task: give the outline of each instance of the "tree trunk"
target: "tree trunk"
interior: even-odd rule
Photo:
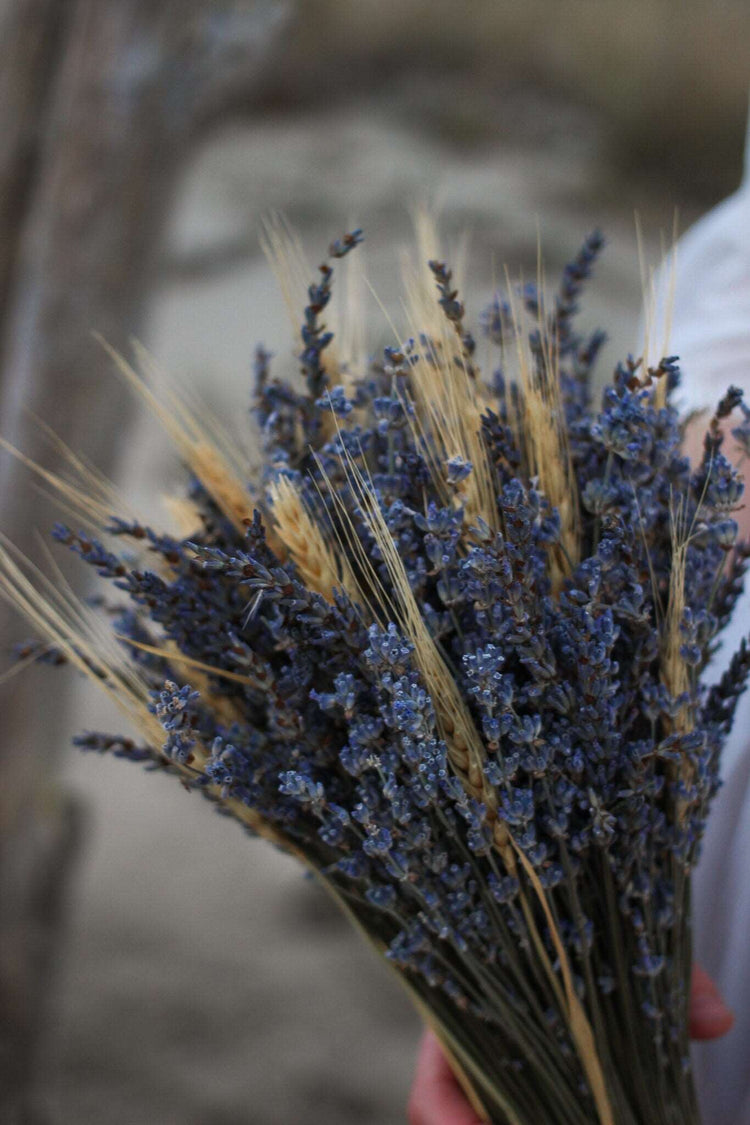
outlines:
[[[159,256],[160,238],[181,166],[202,134],[227,116],[248,109],[286,10],[272,0],[159,0],[0,0],[0,37],[4,55],[0,81],[0,433],[37,460],[46,456],[30,412],[47,422],[72,447],[107,472],[127,440],[128,396],[91,334],[96,330],[120,350],[140,331]],[[1,687],[0,786],[0,1121],[29,1120],[24,1109],[54,948],[64,858],[71,850],[73,814],[55,792],[54,764],[60,705],[59,689],[44,676],[44,707],[38,704],[41,671]],[[32,526],[49,526],[51,509],[31,495],[22,473],[8,456],[0,460],[0,503],[3,531],[24,550],[30,550]],[[0,633],[4,646],[20,633],[18,623],[0,606]]]

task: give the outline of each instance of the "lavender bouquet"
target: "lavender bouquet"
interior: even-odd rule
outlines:
[[[734,436],[750,452],[749,412],[730,388],[708,426],[701,463],[692,467],[680,451],[683,427],[671,399],[680,379],[674,356],[649,369],[631,359],[619,366],[596,406],[590,375],[603,337],[577,335],[573,313],[603,240],[591,235],[547,304],[540,287],[508,288],[481,317],[496,369],[483,375],[449,267],[427,253],[407,277],[408,338],[386,348],[382,360],[355,361],[324,326],[334,267],[362,238],[358,230],[335,243],[309,290],[301,331],[303,385],[273,378],[267,352],[256,352],[254,412],[262,433],[263,467],[252,485],[225,437],[216,439],[169,389],[149,386],[119,357],[116,362],[163,420],[192,474],[187,497],[176,503],[186,536],[161,534],[119,511],[110,486],[69,455],[69,473],[53,480],[84,531],[58,525],[53,535],[91,565],[117,592],[91,609],[36,574],[8,547],[1,555],[2,589],[28,616],[43,639],[27,653],[83,670],[119,703],[138,735],[84,734],[77,745],[169,771],[247,829],[298,856],[395,971],[440,1040],[477,1109],[495,1125],[685,1125],[699,1121],[688,1058],[687,999],[691,963],[690,878],[717,778],[719,756],[750,662],[744,642],[723,678],[709,690],[700,677],[737,600],[750,549],[736,543],[741,480],[721,450],[723,422],[736,407],[745,412]],[[302,267],[295,244],[276,226],[269,234],[287,289]]]

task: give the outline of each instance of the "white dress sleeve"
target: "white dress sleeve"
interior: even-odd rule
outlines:
[[[723,784],[711,810],[703,851],[696,873],[694,897],[695,957],[717,982],[737,1021],[726,1039],[696,1046],[693,1054],[704,1125],[750,1125],[750,689],[740,699],[733,728],[724,750],[721,769]],[[679,356],[683,375],[679,398],[684,409],[712,409],[731,383],[743,389],[750,404],[750,175],[738,192],[698,222],[680,241],[677,246],[670,350]],[[718,679],[742,638],[750,636],[750,589],[746,588],[724,633],[722,646],[709,669],[708,680]],[[656,287],[662,301],[669,287],[665,270]],[[746,472],[746,502],[750,503],[750,472]]]

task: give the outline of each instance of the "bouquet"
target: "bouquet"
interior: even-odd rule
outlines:
[[[722,451],[726,418],[741,411],[733,436],[750,453],[750,412],[734,388],[725,393],[707,427],[702,460],[693,467],[680,452],[684,425],[672,400],[680,378],[675,356],[650,367],[631,358],[619,365],[596,403],[591,373],[604,335],[578,335],[574,320],[580,293],[603,243],[590,235],[549,301],[542,286],[506,286],[480,317],[491,369],[483,372],[450,267],[429,254],[430,232],[423,221],[419,262],[406,270],[407,331],[377,358],[359,358],[324,326],[335,264],[362,241],[358,230],[335,242],[310,287],[301,321],[300,385],[274,377],[268,352],[256,351],[254,409],[262,437],[262,466],[252,482],[228,438],[159,380],[147,382],[119,356],[114,361],[160,417],[191,473],[186,496],[173,503],[185,533],[161,534],[120,508],[112,486],[70,454],[64,475],[46,474],[76,518],[53,535],[89,563],[114,591],[84,605],[5,546],[0,562],[1,586],[39,633],[25,655],[79,668],[120,705],[136,734],[83,733],[76,744],[170,772],[248,830],[295,855],[396,973],[438,1038],[479,1113],[496,1125],[688,1125],[699,1121],[689,1064],[687,1001],[691,963],[690,883],[718,774],[719,757],[750,662],[744,641],[721,680],[709,689],[700,678],[740,592],[750,548],[736,542],[742,481]],[[268,232],[287,296],[304,267],[298,245],[276,224]]]

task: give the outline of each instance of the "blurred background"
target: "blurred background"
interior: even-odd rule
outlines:
[[[249,415],[252,351],[259,341],[276,354],[276,372],[294,374],[298,347],[257,240],[262,219],[280,209],[298,231],[313,263],[345,228],[365,227],[365,271],[375,293],[363,313],[370,350],[389,342],[388,316],[400,325],[399,252],[410,237],[411,211],[422,200],[438,208],[448,256],[468,237],[467,310],[474,323],[504,270],[535,276],[540,242],[548,278],[554,278],[592,226],[603,228],[609,244],[591,285],[583,319],[610,332],[599,375],[638,345],[637,322],[642,286],[634,215],[638,213],[647,263],[696,217],[739,185],[750,73],[750,9],[744,0],[472,0],[287,0],[0,0],[0,435],[53,468],[56,455],[33,416],[112,476],[146,519],[162,523],[161,494],[180,487],[180,464],[156,424],[131,401],[91,333],[96,330],[125,352],[136,335],[168,371],[235,428],[251,451],[256,438]],[[75,731],[122,726],[71,674],[37,666],[12,676],[12,644],[29,630],[0,605],[3,656],[0,672],[0,1122],[55,1125],[108,1122],[112,1125],[395,1125],[403,1120],[419,1025],[394,982],[294,865],[262,843],[253,843],[169,780],[116,761],[85,758],[68,747]],[[1,527],[12,540],[44,563],[37,537],[55,519],[52,507],[10,455],[0,454]]]

